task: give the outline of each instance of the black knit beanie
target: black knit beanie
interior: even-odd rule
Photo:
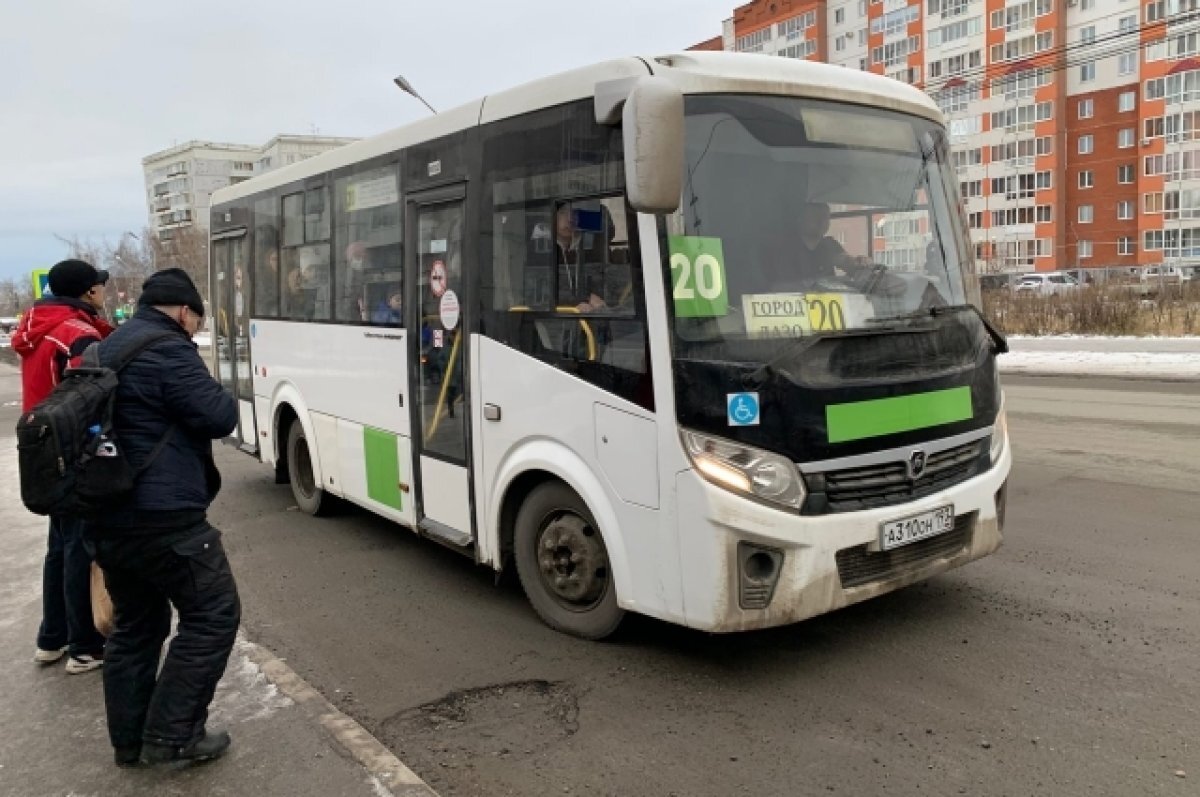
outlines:
[[[154,273],[144,282],[138,302],[139,306],[162,306],[185,305],[201,316],[206,315],[202,298],[191,278],[185,271],[179,268],[169,268]]]

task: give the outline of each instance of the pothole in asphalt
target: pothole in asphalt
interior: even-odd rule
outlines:
[[[541,680],[531,680],[494,685],[452,692],[437,700],[402,712],[386,720],[381,727],[382,740],[391,748],[401,752],[401,758],[420,771],[421,765],[446,766],[446,762],[470,760],[477,756],[500,757],[522,757],[539,753],[576,733],[579,713],[578,697],[571,685]]]

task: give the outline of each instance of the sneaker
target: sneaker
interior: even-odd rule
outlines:
[[[78,674],[88,672],[100,668],[103,664],[103,660],[102,656],[95,656],[87,654],[82,654],[77,656],[73,655],[69,657],[65,670],[69,674]]]
[[[34,658],[35,662],[44,665],[52,664],[60,660],[67,651],[67,646],[56,649],[45,649],[37,648]]]
[[[152,765],[186,761],[196,763],[213,760],[225,754],[231,745],[231,735],[225,731],[206,732],[198,739],[187,745],[181,747],[148,742],[143,744],[140,760],[142,764]]]

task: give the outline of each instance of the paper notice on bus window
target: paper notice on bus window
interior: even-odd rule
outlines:
[[[803,294],[777,293],[779,294],[749,294],[743,296],[743,313],[746,320],[746,332],[749,337],[758,338],[783,337],[798,337],[812,333],[808,304]]]
[[[870,319],[874,317],[874,308],[865,296],[855,293],[806,293],[805,298],[809,307],[809,318],[815,331],[833,331],[860,328]]]
[[[387,175],[380,177],[363,179],[352,182],[346,187],[346,212],[352,212],[397,203],[399,197],[397,187],[396,175]]]
[[[743,295],[743,313],[746,320],[746,332],[749,337],[798,337],[816,332],[830,332],[861,327],[873,316],[873,309],[869,301],[859,294],[845,293],[776,293]]]

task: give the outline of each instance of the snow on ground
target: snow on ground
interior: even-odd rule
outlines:
[[[1005,373],[1127,376],[1132,377],[1200,380],[1200,336],[1174,338],[1152,337],[1141,338],[1129,337],[1067,336],[1032,337],[1013,336],[1009,338],[1011,351],[1000,357],[1000,370]]]
[[[1200,353],[1111,352],[1013,351],[1000,358],[1001,373],[1028,374],[1100,375],[1154,378],[1200,380]]]

